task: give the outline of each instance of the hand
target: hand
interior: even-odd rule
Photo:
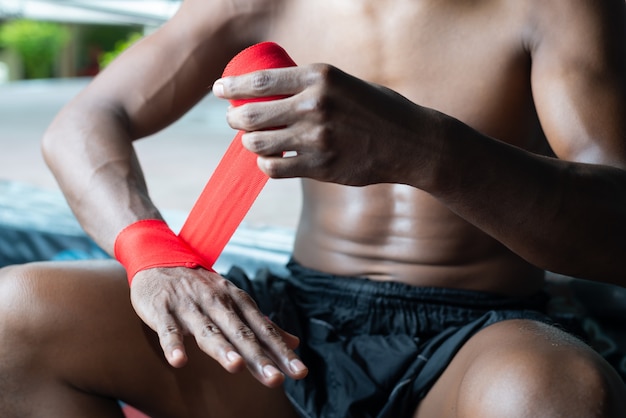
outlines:
[[[140,271],[134,277],[131,288],[131,299],[133,307],[142,320],[159,335],[160,344],[169,363],[175,367],[182,367],[187,361],[183,340],[184,335],[193,335],[199,347],[231,373],[239,371],[246,366],[259,381],[269,387],[279,386],[284,380],[284,373],[295,379],[303,378],[308,372],[293,350],[298,346],[298,338],[282,330],[263,315],[249,295],[216,273],[200,269],[181,268],[157,268]]]
[[[247,131],[242,138],[244,147],[259,155],[258,162],[259,168],[271,177],[307,177],[322,181],[358,186],[376,183],[401,183],[414,184],[416,175],[423,177],[432,161],[430,152],[437,152],[441,142],[427,139],[433,136],[439,113],[416,105],[400,95],[386,88],[359,80],[331,66],[318,64],[312,66],[266,70],[235,77],[229,77],[216,81],[213,90],[216,96],[228,99],[240,99],[286,95],[291,97],[267,102],[254,102],[230,108],[227,116],[229,124],[235,129]]]

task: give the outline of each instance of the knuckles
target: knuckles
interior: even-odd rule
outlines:
[[[256,337],[253,331],[246,325],[242,325],[237,328],[235,335],[238,339],[247,341],[251,341],[256,340]]]
[[[279,339],[281,336],[277,328],[271,324],[267,324],[262,328],[263,336],[272,339]]]
[[[257,106],[250,105],[248,104],[244,104],[231,111],[233,112],[229,114],[229,122],[233,122],[237,121],[240,128],[247,130],[253,130],[259,126],[259,124],[263,119],[263,113],[259,110]]]
[[[325,87],[329,87],[337,78],[340,72],[337,68],[331,65],[323,63],[316,63],[308,65],[306,68],[307,73],[305,78],[307,86],[317,85]]]
[[[253,72],[252,77],[251,84],[253,91],[257,94],[262,95],[270,90],[275,84],[269,72],[265,71],[258,71],[254,73]]]
[[[254,133],[247,133],[244,137],[243,141],[245,148],[254,153],[259,154],[265,154],[268,149],[268,144],[257,135]]]
[[[173,336],[178,337],[182,337],[182,332],[180,328],[174,324],[167,324],[160,329],[158,335],[159,333],[160,338],[163,338]]]
[[[200,336],[204,338],[211,337],[216,335],[221,334],[221,330],[214,324],[212,323],[205,323],[202,327],[200,331]]]
[[[285,176],[283,172],[282,164],[280,163],[280,159],[267,159],[261,161],[260,166],[263,172],[271,178],[281,178]]]

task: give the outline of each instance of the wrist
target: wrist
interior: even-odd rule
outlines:
[[[148,219],[138,221],[128,226],[121,231],[116,238],[114,246],[114,257],[126,268],[129,285],[137,272],[151,268],[166,267],[181,267],[192,268],[203,267],[212,271],[211,265],[188,246],[184,241],[174,233],[164,221],[156,219]]]
[[[412,151],[402,153],[411,160],[407,165],[406,179],[397,182],[405,183],[431,194],[435,194],[446,188],[448,172],[454,168],[450,166],[450,151],[456,148],[451,144],[459,133],[458,122],[457,120],[435,110],[418,106],[417,114],[413,119],[414,123],[411,127],[410,140]]]

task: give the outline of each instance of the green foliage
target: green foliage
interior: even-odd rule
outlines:
[[[82,42],[87,45],[97,45],[102,51],[109,51],[114,49],[116,45],[120,40],[125,39],[133,33],[142,31],[142,26],[130,26],[126,25],[122,26],[116,25],[111,25],[91,24],[82,26],[81,36],[82,38]]]
[[[59,24],[26,20],[16,20],[3,24],[0,28],[0,45],[14,49],[23,61],[25,78],[44,78],[51,77],[53,73],[53,66],[57,56],[70,38],[69,31]]]
[[[121,53],[143,37],[142,33],[134,32],[129,35],[126,39],[116,42],[113,50],[103,53],[100,59],[100,67],[104,68],[108,65]]]

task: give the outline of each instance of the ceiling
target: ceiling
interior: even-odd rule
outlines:
[[[87,23],[102,24],[158,26],[171,17],[177,10],[183,0],[36,0],[0,0],[0,19],[24,18],[33,20],[54,21],[68,23]]]

